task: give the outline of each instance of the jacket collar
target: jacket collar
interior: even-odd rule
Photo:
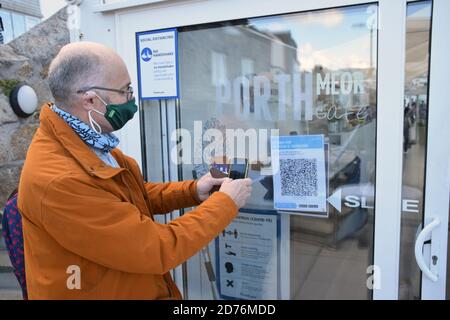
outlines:
[[[108,179],[113,177],[126,169],[123,168],[123,162],[120,156],[117,157],[118,153],[113,150],[112,153],[122,168],[114,168],[107,165],[87,146],[66,122],[50,109],[52,103],[48,103],[42,106],[40,116],[40,126],[46,133],[51,135],[53,139],[57,140],[67,152],[69,152],[88,174],[104,179]]]

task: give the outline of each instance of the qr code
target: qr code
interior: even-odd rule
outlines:
[[[281,188],[281,192],[282,196],[297,196],[301,197],[314,196],[318,195],[317,159],[303,159],[281,159],[280,162]]]

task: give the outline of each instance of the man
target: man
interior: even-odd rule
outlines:
[[[116,148],[119,140],[110,132],[122,128],[137,110],[130,85],[131,81],[123,60],[112,50],[96,43],[77,43],[65,46],[51,64],[49,72],[49,84],[56,103],[42,106],[39,127],[30,146],[19,184],[18,206],[23,218],[26,281],[30,299],[180,299],[181,295],[168,272],[191,257],[219,234],[233,219],[251,194],[251,180],[213,179],[209,174],[197,180],[169,183],[145,183],[136,162]],[[199,205],[196,209],[167,224],[159,224],[152,219],[155,214],[163,214],[177,209]],[[208,196],[212,186],[221,184],[220,191]]]

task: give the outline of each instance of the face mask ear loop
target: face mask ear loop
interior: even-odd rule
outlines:
[[[108,105],[97,93],[93,92],[98,99],[106,106]]]
[[[92,116],[92,111],[96,112],[100,114],[103,114],[94,109],[92,109],[88,111],[88,115],[90,124],[92,129],[98,134],[102,134],[102,130],[100,125],[96,122]]]

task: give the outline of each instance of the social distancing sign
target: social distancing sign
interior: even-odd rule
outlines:
[[[139,88],[139,95],[142,100],[161,99],[174,99],[179,98],[178,67],[178,44],[177,46],[178,37],[176,29],[168,29],[164,30],[143,32],[136,34],[136,49],[138,66]]]

